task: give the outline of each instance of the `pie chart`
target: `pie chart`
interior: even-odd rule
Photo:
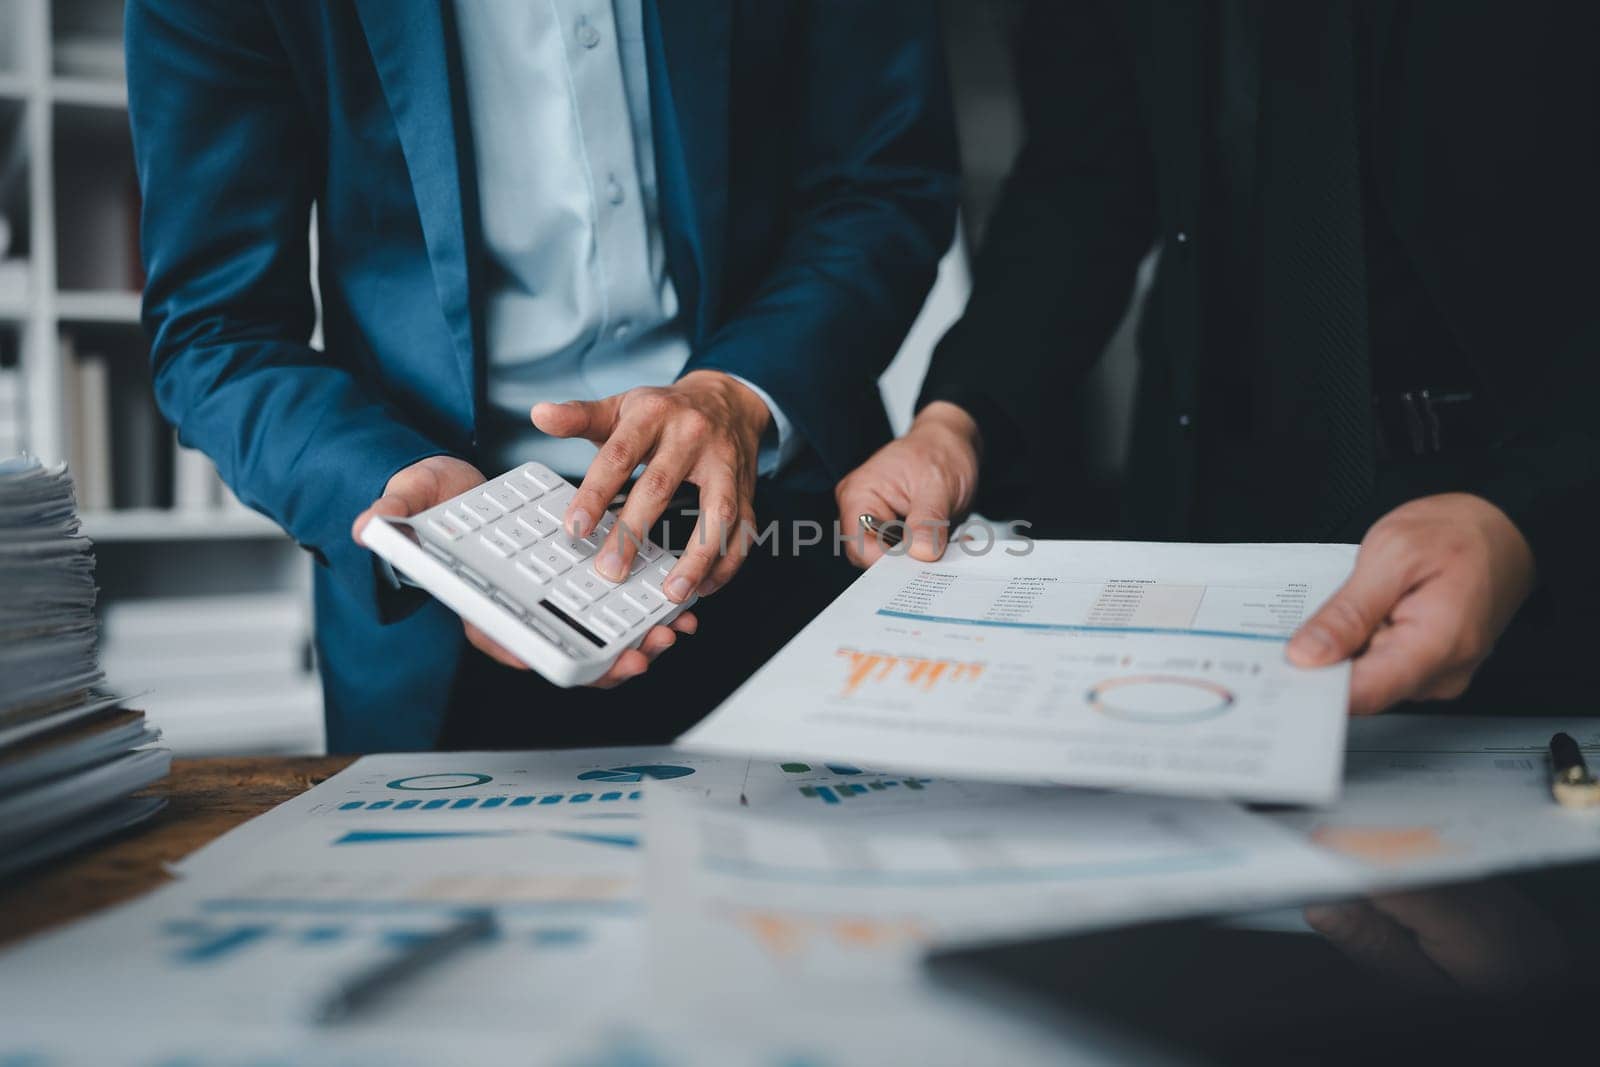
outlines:
[[[465,788],[489,783],[492,779],[490,775],[478,773],[433,773],[409,776],[395,779],[387,783],[387,788],[399,790],[431,790]]]
[[[1223,715],[1235,705],[1235,695],[1225,687],[1209,680],[1169,675],[1138,675],[1102,681],[1087,692],[1087,702],[1091,708],[1111,718],[1152,725],[1176,725],[1203,721]]]
[[[645,779],[658,780],[670,780],[694,774],[694,768],[672,765],[637,765],[587,771],[578,775],[578,780],[618,783],[638,783]]]

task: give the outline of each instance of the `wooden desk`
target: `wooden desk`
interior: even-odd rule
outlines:
[[[252,757],[174,760],[171,776],[141,795],[167,796],[169,805],[147,823],[123,835],[0,884],[0,945],[138,896],[170,880],[166,867],[241,823],[314,786],[351,763],[353,757]]]

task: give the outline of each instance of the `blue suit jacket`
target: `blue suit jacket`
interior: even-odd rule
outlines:
[[[126,31],[132,136],[143,195],[144,310],[158,403],[185,443],[204,450],[242,501],[274,518],[317,558],[318,643],[329,703],[329,746],[336,751],[431,747],[464,644],[458,622],[437,603],[409,611],[385,589],[369,554],[350,540],[350,523],[400,468],[439,452],[475,459],[485,404],[480,229],[459,56],[449,0],[129,0]],[[811,452],[795,469],[826,485],[858,463],[888,432],[875,381],[918,310],[952,230],[958,182],[936,17],[929,0],[645,0],[644,8],[666,248],[692,341],[691,368],[721,368],[760,384],[789,416]],[[314,316],[307,234],[315,203],[325,348],[309,346]]]

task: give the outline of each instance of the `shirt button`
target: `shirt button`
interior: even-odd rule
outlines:
[[[1175,235],[1175,239],[1178,244],[1188,244],[1189,238],[1187,231],[1179,230]]]
[[[1193,421],[1191,415],[1187,413],[1182,413],[1177,416],[1177,423],[1180,428],[1187,429],[1191,427]]]
[[[578,20],[576,31],[577,39],[582,46],[588,49],[593,49],[598,46],[601,40],[601,33],[589,22],[585,16]]]
[[[614,174],[608,177],[607,194],[609,201],[612,205],[619,205],[623,203],[625,196],[623,187]]]

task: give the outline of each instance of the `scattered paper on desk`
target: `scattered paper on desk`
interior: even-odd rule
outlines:
[[[270,1062],[456,1062],[471,1059],[550,1062],[684,1065],[769,1063],[860,1064],[898,1057],[940,1063],[946,1049],[959,1049],[973,1063],[988,1049],[1000,1063],[1058,1063],[1062,1048],[1055,1038],[968,1007],[908,1029],[915,1016],[856,1020],[853,1024],[787,1007],[740,1018],[687,1016],[662,1010],[650,993],[652,965],[639,892],[640,849],[598,821],[592,834],[566,832],[569,825],[535,817],[516,827],[382,833],[351,828],[342,814],[323,821],[340,843],[292,856],[291,837],[274,839],[274,853],[234,871],[218,865],[136,902],[41,938],[0,957],[7,1012],[40,1028],[0,1032],[0,1062],[35,1056],[46,1062],[239,1062],[244,1048]],[[338,979],[450,924],[467,908],[492,908],[498,932],[400,989],[377,1013],[329,1032],[310,1025],[312,1009]],[[85,1003],[96,1004],[96,1026],[79,1026]]]
[[[1482,876],[1528,866],[1600,858],[1600,811],[1566,809],[1551,796],[1548,744],[1552,734],[1563,730],[1578,740],[1591,761],[1600,760],[1600,722],[1578,719],[1389,714],[1355,720],[1350,724],[1345,790],[1339,802],[1326,810],[1276,813],[1270,817],[1300,832],[1313,844],[1362,865],[1368,887],[1420,884]]]
[[[415,753],[365,756],[324,782],[208,844],[177,864],[182,872],[305,866],[309,856],[340,848],[346,835],[367,835],[375,840],[449,841],[454,836],[520,831],[533,827],[578,827],[594,834],[632,840],[641,830],[642,799],[652,791],[680,793],[725,806],[780,813],[847,806],[866,819],[892,818],[904,811],[924,812],[1005,802],[1016,794],[1015,786],[874,773],[850,764],[689,754],[662,746],[525,752]]]
[[[1300,671],[1284,660],[1286,638],[1342,583],[1354,561],[1353,545],[1199,545],[1036,541],[1029,555],[949,553],[938,565],[889,556],[872,567],[723,705],[678,741],[688,751],[829,758],[920,773],[1017,781],[1044,781],[1279,802],[1325,804],[1337,796],[1343,749],[1349,666]]]
[[[673,962],[659,974],[671,990],[718,1000],[782,986],[792,998],[809,990],[828,1000],[855,998],[859,987],[913,980],[921,954],[936,945],[1067,930],[1133,919],[1256,907],[1352,892],[1358,886],[1350,866],[1228,802],[1016,787],[1010,803],[908,813],[880,821],[861,817],[862,806],[779,816],[697,803],[680,795],[652,796],[647,806],[648,903],[656,958]]]

